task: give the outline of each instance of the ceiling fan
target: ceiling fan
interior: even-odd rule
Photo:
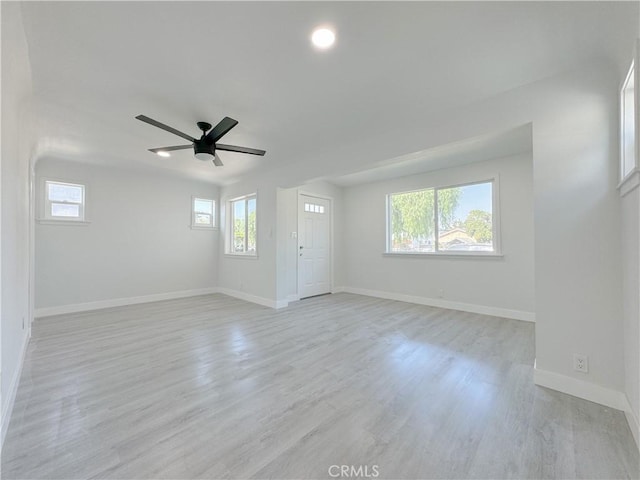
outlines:
[[[214,127],[209,123],[205,122],[197,122],[197,126],[203,132],[201,138],[197,139],[175,129],[150,118],[144,115],[139,115],[134,118],[189,140],[192,144],[186,145],[173,146],[149,149],[148,150],[161,156],[169,156],[169,151],[179,150],[193,148],[197,159],[205,161],[212,160],[216,166],[223,166],[222,162],[218,156],[215,150],[229,151],[264,156],[266,151],[257,149],[216,143],[222,137],[238,124],[237,120],[227,117],[222,120]]]

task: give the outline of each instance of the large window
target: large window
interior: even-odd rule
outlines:
[[[80,184],[66,183],[46,180],[44,183],[45,190],[44,195],[44,220],[77,221],[81,222],[85,220],[85,186]]]
[[[497,223],[494,213],[495,193],[494,180],[477,183],[389,194],[387,198],[388,228],[387,253],[412,253],[423,254],[456,253],[466,254],[473,253],[497,253]]]
[[[231,200],[228,203],[229,218],[230,222],[229,226],[228,253],[232,254],[249,255],[256,255],[257,251],[257,226],[256,209],[257,203],[255,194],[253,194]]]
[[[211,228],[215,227],[215,201],[211,199],[192,197],[192,228]]]
[[[634,65],[633,62],[623,85],[621,93],[621,179],[625,179],[629,174],[633,172],[637,165],[636,153],[636,122],[635,77]]]

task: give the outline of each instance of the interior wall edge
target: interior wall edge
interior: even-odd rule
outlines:
[[[278,309],[287,307],[289,302],[288,300],[274,300],[240,291],[222,287],[218,287],[216,292],[252,303],[275,309]]]

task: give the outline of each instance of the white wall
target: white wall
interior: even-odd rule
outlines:
[[[224,212],[227,201],[236,197],[257,192],[257,231],[258,253],[257,257],[244,257],[225,254],[224,240],[226,233],[226,225],[221,224],[221,235],[219,253],[218,286],[221,292],[229,294],[268,306],[280,308],[297,297],[297,239],[291,238],[291,232],[297,231],[297,196],[298,190],[313,194],[331,197],[334,203],[332,269],[334,286],[342,285],[344,274],[342,258],[341,228],[342,222],[342,189],[326,182],[318,181],[291,188],[281,188],[284,183],[279,175],[266,175],[257,179],[242,181],[223,188],[221,192],[221,207]]]
[[[191,195],[218,200],[218,188],[211,184],[146,173],[87,165],[44,158],[36,166],[38,196],[40,200],[42,177],[77,183],[86,184],[88,226],[37,224],[35,232],[35,303],[38,310],[52,307],[211,288],[216,286],[217,268],[218,230],[191,229]],[[39,200],[37,213],[41,213]]]
[[[275,181],[268,179],[250,180],[237,183],[222,189],[220,196],[221,212],[221,235],[218,250],[219,257],[218,286],[222,292],[238,296],[242,298],[269,306],[276,307],[276,264],[277,198]],[[228,232],[225,218],[227,201],[234,198],[253,193],[257,193],[257,256],[253,257],[230,255],[225,254],[225,239]]]
[[[345,259],[347,274],[345,286],[349,288],[407,295],[429,299],[437,299],[442,289],[444,301],[517,311],[525,316],[533,317],[534,301],[533,197],[531,153],[516,156],[474,163],[458,167],[352,187],[345,189]],[[386,246],[386,194],[435,186],[446,186],[487,179],[499,175],[500,220],[503,258],[471,258],[396,256],[383,256]]]
[[[624,390],[631,408],[632,428],[636,441],[640,444],[639,420],[640,416],[640,189],[636,188],[621,198],[622,218],[623,291],[625,377]]]
[[[1,303],[1,366],[2,378],[0,390],[1,394],[2,420],[1,431],[4,438],[19,378],[23,356],[30,329],[29,273],[30,230],[29,215],[30,156],[32,148],[32,136],[35,128],[31,115],[30,101],[31,95],[31,77],[27,46],[22,24],[20,4],[16,2],[1,2],[2,26],[2,78],[1,95],[2,99],[1,196],[1,284],[2,288]]]
[[[332,172],[343,174],[347,158],[353,171],[374,161],[397,156],[397,145],[402,145],[406,154],[530,123],[533,127],[533,166],[535,289],[537,381],[545,384],[544,371],[563,379],[553,387],[563,389],[571,381],[573,394],[596,398],[616,396],[624,389],[621,252],[610,245],[620,245],[620,219],[619,198],[616,190],[618,157],[618,87],[621,75],[609,63],[594,63],[504,93],[477,103],[437,114],[426,112],[423,121],[408,124],[389,142],[376,138],[362,139],[352,144],[337,146],[332,156],[326,156],[317,162],[302,162],[270,174],[280,180],[273,184],[295,186],[310,178],[319,178]],[[590,362],[588,374],[574,372],[573,353],[587,354]],[[379,144],[379,159],[363,158],[360,153],[362,144]],[[273,284],[276,275],[272,272],[263,279]]]

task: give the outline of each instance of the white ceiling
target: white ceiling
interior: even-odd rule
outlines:
[[[589,60],[609,58],[618,69],[626,62],[624,42],[639,20],[636,2],[494,2],[120,2],[26,2],[23,9],[38,116],[39,151],[43,156],[174,173],[220,184],[232,183],[244,175],[299,164],[332,153],[337,147],[377,135],[381,142],[393,142],[394,134],[429,115],[474,102],[557,73]],[[195,136],[199,133],[194,122],[204,120],[214,124],[227,115],[241,122],[221,142],[268,150],[265,157],[220,152],[224,168],[196,161],[189,150],[174,153],[168,160],[149,153],[147,148],[184,144],[182,139],[133,119],[141,113]],[[329,23],[337,29],[337,44],[331,51],[317,52],[308,42],[313,26]],[[371,167],[379,167],[375,144],[359,160],[371,158]],[[395,158],[411,154],[397,144]]]
[[[349,186],[422,173],[443,168],[449,168],[462,165],[526,153],[532,151],[532,134],[531,123],[516,128],[484,135],[429,149],[378,162],[365,169],[348,174],[324,179],[339,186]]]

